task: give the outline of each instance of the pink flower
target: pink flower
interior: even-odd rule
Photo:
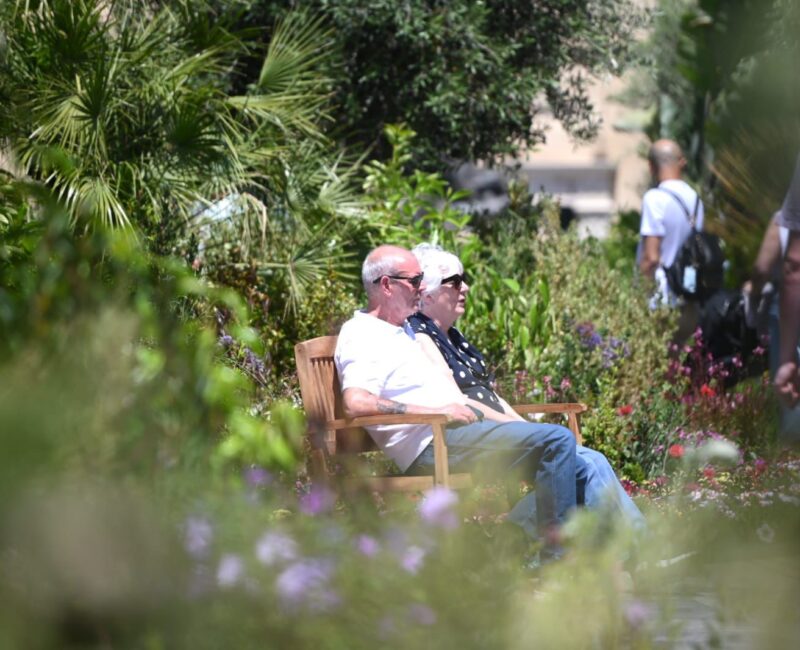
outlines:
[[[572,385],[570,379],[565,377],[561,380],[560,386],[561,390],[565,390],[570,389]]]
[[[705,467],[703,470],[703,475],[706,479],[711,480],[715,479],[716,474],[715,469],[712,467]]]
[[[679,444],[674,444],[669,447],[668,452],[669,456],[673,458],[683,458],[685,450],[683,446]]]

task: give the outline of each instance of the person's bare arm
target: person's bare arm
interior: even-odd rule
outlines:
[[[750,291],[753,296],[760,296],[763,290],[764,285],[772,279],[778,267],[781,255],[780,240],[780,229],[774,217],[770,222],[766,230],[760,246],[759,252],[753,267]]]
[[[780,336],[779,367],[775,377],[775,386],[780,398],[790,405],[796,404],[800,398],[800,376],[798,376],[797,355],[796,349],[800,332],[800,232],[791,231],[783,266],[783,281],[781,289],[780,320]]]
[[[467,397],[466,403],[470,406],[478,410],[482,413],[485,420],[489,420],[497,422],[509,422],[522,420],[515,412],[500,412],[481,402]]]
[[[403,403],[380,397],[364,389],[351,387],[344,390],[343,395],[343,404],[345,412],[348,418],[353,418],[365,416],[384,414],[445,414],[450,422],[461,422],[468,423],[476,421],[477,417],[473,411],[463,404],[459,403],[444,404],[439,407],[428,407]]]
[[[646,277],[653,278],[660,263],[660,252],[662,237],[654,236],[644,236],[642,244],[642,254],[639,265],[640,272]]]

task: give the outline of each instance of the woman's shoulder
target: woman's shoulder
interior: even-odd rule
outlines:
[[[407,318],[407,321],[411,328],[416,332],[426,333],[430,328],[431,319],[430,319],[421,312],[416,312]]]

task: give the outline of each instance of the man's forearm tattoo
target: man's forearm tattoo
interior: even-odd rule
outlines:
[[[407,405],[387,399],[379,399],[377,403],[377,408],[380,413],[385,414],[405,414],[407,411]]]

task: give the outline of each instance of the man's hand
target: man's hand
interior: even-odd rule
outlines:
[[[798,366],[796,362],[786,362],[779,367],[776,373],[774,384],[780,400],[790,407],[794,407],[800,399],[800,374],[798,374]]]
[[[465,405],[457,403],[452,403],[439,408],[432,409],[432,411],[446,415],[448,419],[448,423],[471,423],[477,421],[477,417],[474,411]]]

